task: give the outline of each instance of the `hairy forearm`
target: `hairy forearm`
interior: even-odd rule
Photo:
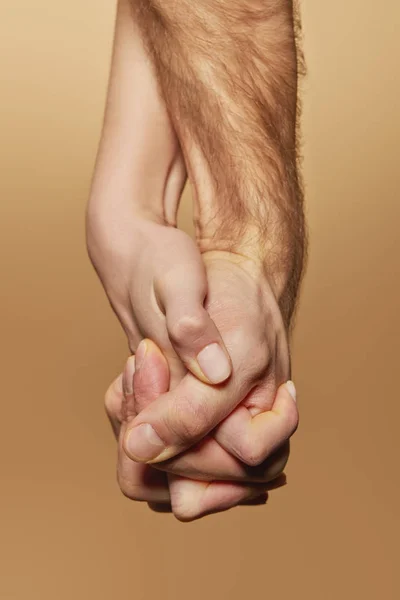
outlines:
[[[270,275],[288,320],[292,313],[303,266],[305,250],[305,230],[296,154],[296,132],[298,63],[295,40],[292,1],[285,0],[131,0],[135,11],[135,17],[143,33],[157,72],[159,83],[182,148],[194,194],[198,243],[203,251],[214,249],[230,250],[250,256],[261,262]]]

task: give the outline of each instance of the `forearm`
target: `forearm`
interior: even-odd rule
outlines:
[[[297,170],[296,144],[297,60],[293,21],[292,3],[288,0],[167,0],[132,0],[138,24],[143,32],[156,68],[161,89],[181,144],[194,194],[198,243],[203,251],[219,249],[242,253],[261,262],[270,275],[275,292],[284,308],[286,320],[290,320],[302,271],[305,242],[302,197]]]
[[[160,95],[153,66],[144,48],[141,33],[134,19],[130,0],[118,0],[113,50],[103,127],[90,198],[89,211],[97,215],[104,214],[108,217],[110,207],[115,212],[122,203],[132,209],[169,223],[175,223],[178,201],[185,179],[184,167],[179,145],[168,115],[164,101]]]

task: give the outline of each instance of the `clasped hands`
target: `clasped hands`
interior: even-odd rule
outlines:
[[[113,214],[114,231],[96,211],[89,217],[88,245],[91,257],[113,307],[125,330],[133,356],[128,359],[124,371],[111,385],[106,395],[106,409],[118,441],[118,481],[123,494],[134,500],[145,501],[156,510],[171,510],[179,520],[188,521],[241,504],[264,503],[269,489],[284,483],[283,471],[289,455],[289,439],[299,423],[293,383],[289,383],[290,365],[287,333],[277,301],[262,267],[249,258],[230,252],[208,250],[201,253],[195,242],[182,231],[134,208],[129,202],[121,203]]]

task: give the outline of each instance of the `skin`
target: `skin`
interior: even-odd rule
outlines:
[[[173,380],[180,377],[189,369],[199,378],[208,381],[199,367],[196,358],[200,351],[212,343],[219,343],[225,354],[229,366],[229,358],[218,331],[203,305],[207,289],[205,268],[197,246],[189,236],[176,228],[176,214],[186,177],[186,170],[178,140],[170,122],[165,104],[160,95],[152,66],[145,52],[141,36],[133,20],[127,2],[120,2],[117,18],[113,63],[103,130],[87,210],[87,245],[91,260],[103,284],[111,304],[126,333],[131,351],[135,351],[141,339],[147,336],[159,345],[169,361]],[[182,293],[182,280],[186,285]]]
[[[207,148],[178,116],[181,108],[174,95],[174,82],[167,87],[156,58],[145,51],[148,39],[147,21],[133,18],[128,0],[119,1],[111,79],[104,125],[87,214],[88,251],[112,305],[126,333],[131,351],[140,354],[140,342],[146,337],[152,349],[147,382],[156,382],[146,397],[146,382],[132,375],[132,361],[108,393],[106,404],[119,439],[119,479],[122,491],[133,499],[171,503],[175,516],[185,521],[236,505],[255,493],[254,484],[264,485],[281,473],[289,455],[289,439],[298,424],[297,407],[283,383],[290,378],[289,329],[300,273],[302,249],[296,248],[298,222],[294,200],[290,218],[272,202],[263,202],[270,210],[268,222],[276,223],[275,235],[270,234],[268,244],[260,244],[261,234],[253,222],[246,223],[245,235],[238,236],[239,205],[227,205],[215,190],[215,175],[207,170]],[[176,212],[188,171],[192,185],[196,207],[197,241],[176,228]],[[229,373],[214,387],[198,363],[199,352],[217,342],[229,364]],[[150,426],[165,446],[150,460],[132,450],[131,441],[137,442],[144,430],[148,433]],[[210,229],[216,215],[225,214],[239,244],[227,239],[226,228]],[[276,191],[274,198],[292,194],[297,185],[289,185],[289,191]],[[294,129],[293,122],[287,136],[289,146]],[[135,396],[129,382],[135,379]],[[264,198],[272,196],[269,185]],[[239,180],[231,168],[232,181]],[[170,10],[166,1],[161,8]]]
[[[168,364],[158,347],[149,340],[146,340],[146,354],[141,357],[139,369],[135,369],[135,357],[128,359],[123,373],[112,384],[106,394],[106,409],[115,434],[119,442],[118,467],[118,479],[121,489],[126,496],[137,501],[147,501],[154,510],[165,512],[172,512],[180,521],[191,521],[210,514],[223,511],[238,505],[260,505],[266,503],[268,496],[267,491],[285,485],[286,479],[282,474],[287,458],[284,448],[274,453],[268,461],[258,467],[248,467],[225,452],[216,441],[209,437],[198,446],[185,453],[172,464],[161,465],[167,472],[158,471],[152,467],[132,461],[123,450],[122,441],[129,421],[141,410],[156,400],[158,396],[167,390],[170,382]],[[278,391],[274,411],[284,410],[286,406],[294,403],[285,385]],[[196,477],[205,481],[171,475],[171,471],[185,473],[194,468],[190,464],[197,464]],[[201,472],[201,462],[205,462],[206,469],[213,469],[218,479],[212,480],[209,472]]]
[[[243,255],[255,261],[264,272],[279,303],[285,325],[290,326],[303,270],[306,247],[306,237],[300,172],[298,166],[298,117],[300,113],[297,90],[298,74],[305,70],[299,44],[299,18],[295,0],[197,0],[134,0],[130,0],[134,20],[138,26],[154,69],[160,92],[164,100],[182,152],[192,189],[195,215],[196,242],[201,252],[223,250]]]

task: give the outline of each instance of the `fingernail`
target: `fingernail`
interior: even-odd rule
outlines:
[[[290,380],[285,383],[286,387],[289,393],[292,397],[295,402],[296,402],[296,389],[294,384],[293,381]]]
[[[129,455],[135,460],[139,462],[146,462],[156,458],[165,448],[165,444],[157,434],[150,424],[141,424],[130,431],[125,443],[125,447]]]
[[[147,350],[147,346],[146,341],[144,338],[139,344],[135,354],[135,363],[136,371],[137,371],[142,367],[146,354]]]
[[[231,373],[231,366],[225,353],[217,342],[207,346],[198,354],[197,359],[199,365],[203,373],[211,383],[219,383],[225,381]]]
[[[123,388],[125,395],[129,395],[133,394],[133,378],[135,371],[135,356],[131,356],[128,360],[125,369],[124,368],[122,383],[123,381]]]

